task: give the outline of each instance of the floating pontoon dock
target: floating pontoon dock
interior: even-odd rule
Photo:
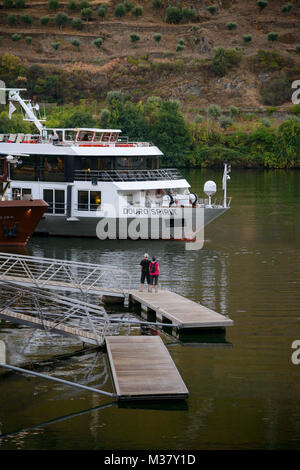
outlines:
[[[116,392],[119,400],[156,399],[182,399],[188,397],[189,393],[171,357],[160,336],[105,336],[106,343],[109,360]]]
[[[170,323],[170,327],[174,330],[187,330],[191,329],[195,330],[205,328],[223,328],[233,325],[233,321],[227,317],[216,312],[200,304],[179,295],[171,291],[165,290],[159,290],[157,293],[141,292],[137,290],[130,290],[129,295],[129,301],[140,306],[147,314],[148,321],[160,321],[163,323]]]

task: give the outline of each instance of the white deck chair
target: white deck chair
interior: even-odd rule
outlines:
[[[8,140],[8,141],[13,143],[14,141],[15,143],[16,138],[16,134],[10,134]]]
[[[25,134],[18,134],[16,139],[16,143],[19,143],[23,141],[24,135]]]
[[[4,138],[4,134],[0,134],[0,142],[3,142]]]

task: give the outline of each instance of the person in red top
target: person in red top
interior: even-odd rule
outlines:
[[[155,291],[157,294],[158,290],[158,280],[160,273],[159,267],[159,263],[157,262],[155,257],[153,257],[149,267],[150,275],[150,292],[152,292],[152,288],[153,284],[155,287]]]

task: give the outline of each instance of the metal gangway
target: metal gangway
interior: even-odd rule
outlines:
[[[128,271],[113,266],[85,263],[58,259],[54,259],[6,253],[0,253],[0,281],[7,281],[25,287],[34,287],[42,289],[53,289],[56,291],[65,291],[76,292],[80,294],[94,294],[98,296],[110,296],[125,299],[131,286],[131,278]]]
[[[95,305],[73,297],[68,297],[36,287],[27,287],[18,285],[8,281],[0,280],[0,318],[11,322],[25,324],[35,328],[39,328],[44,330],[49,333],[54,333],[74,337],[85,343],[102,346],[106,335],[115,335],[119,333],[120,329],[120,322],[112,323],[104,308],[100,305]]]

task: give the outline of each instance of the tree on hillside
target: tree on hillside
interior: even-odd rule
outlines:
[[[213,15],[217,12],[218,8],[216,5],[211,5],[207,7],[207,10]]]
[[[123,17],[126,13],[127,12],[126,8],[123,3],[120,3],[115,6],[114,13],[115,17]]]
[[[155,42],[159,43],[161,41],[162,35],[159,33],[155,33],[153,36],[153,37],[155,41]]]
[[[180,111],[178,102],[173,101],[161,101],[157,109],[155,102],[154,112],[149,115],[150,135],[151,141],[161,149],[164,154],[164,156],[161,161],[163,165],[183,165],[184,157],[188,154],[191,141],[191,137],[188,128]]]
[[[85,8],[81,9],[81,15],[82,19],[86,20],[87,21],[88,21],[92,18],[93,14],[93,12],[91,8],[89,7],[87,8]]]
[[[89,112],[83,111],[76,111],[61,121],[61,126],[64,128],[84,127],[91,128],[95,127],[96,123],[95,119],[93,118]]]
[[[268,1],[264,0],[258,0],[257,3],[258,8],[259,6],[259,11],[261,11],[265,8],[267,7],[268,3]]]
[[[137,18],[143,15],[143,8],[139,6],[136,6],[131,9],[131,15]]]
[[[52,10],[56,11],[59,7],[59,1],[57,0],[49,0],[48,2],[48,6],[50,10]]]
[[[272,44],[277,40],[279,35],[278,34],[277,32],[269,32],[268,35],[268,41],[271,41],[272,43]]]
[[[56,15],[55,19],[55,23],[61,30],[68,22],[68,16],[64,13],[62,12],[60,12]]]
[[[172,6],[171,6],[167,8],[166,13],[166,22],[170,23],[177,24],[182,20],[182,13],[180,9],[176,7]]]

